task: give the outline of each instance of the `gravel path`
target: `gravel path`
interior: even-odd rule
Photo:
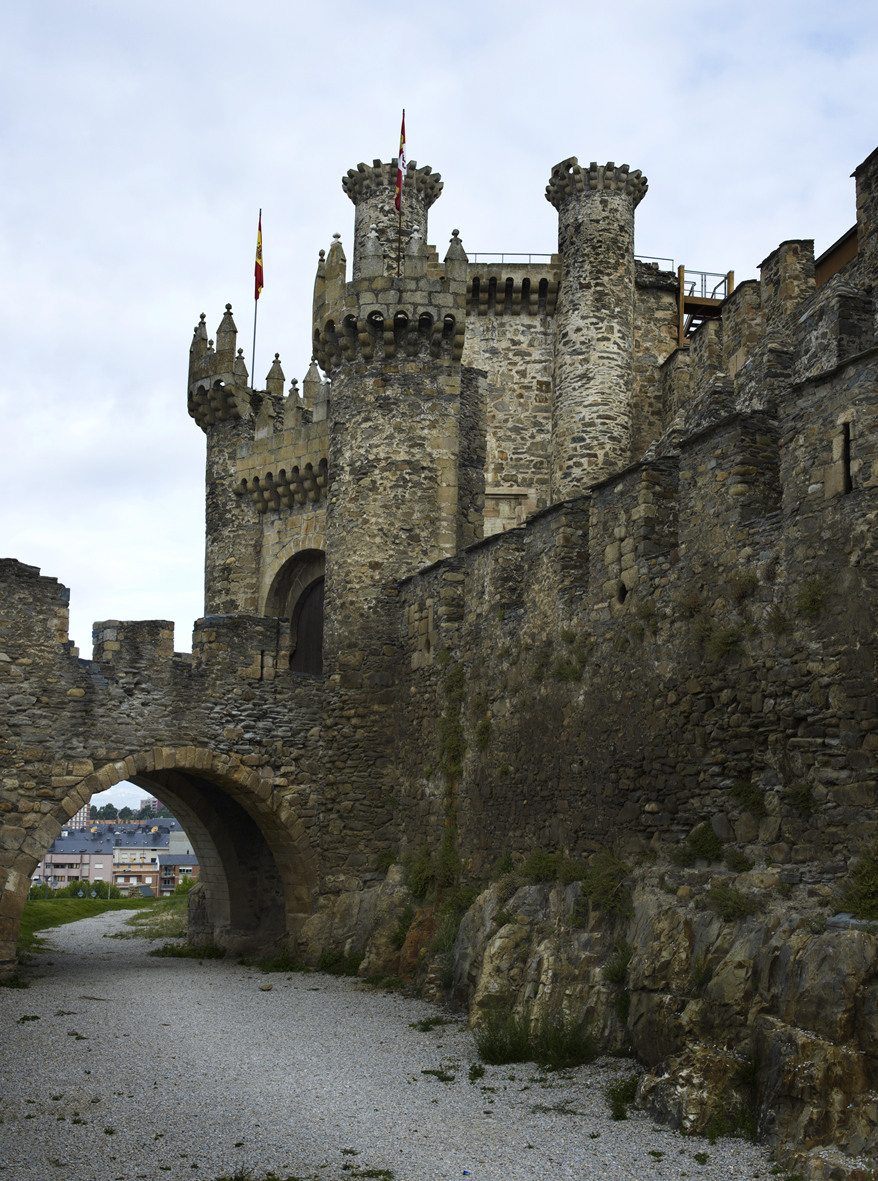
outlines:
[[[2,1044],[0,1181],[125,1181],[187,1178],[208,1181],[238,1173],[339,1181],[368,1177],[383,1181],[431,1181],[468,1175],[475,1181],[543,1181],[548,1178],[727,1181],[768,1175],[771,1164],[765,1152],[742,1141],[687,1140],[634,1112],[626,1122],[611,1121],[603,1092],[608,1081],[631,1072],[631,1063],[609,1058],[558,1076],[529,1065],[487,1067],[483,1078],[471,1084],[467,1072],[478,1056],[460,1018],[424,1034],[409,1023],[443,1014],[431,1005],[324,975],[267,976],[230,962],[148,958],[146,940],[104,938],[125,927],[126,912],[113,912],[47,932],[53,952],[38,958],[38,976],[27,990],[0,989]],[[430,1070],[454,1073],[455,1081],[443,1083]],[[698,1152],[710,1153],[705,1166],[693,1159]]]

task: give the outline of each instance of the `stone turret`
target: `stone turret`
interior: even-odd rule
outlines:
[[[555,380],[553,427],[552,500],[558,501],[583,492],[592,483],[629,462],[634,375],[633,356],[635,277],[634,254],[634,211],[647,189],[646,178],[626,165],[580,166],[575,156],[554,166],[545,195],[559,214],[559,249],[562,259],[562,273],[556,313]]]
[[[384,163],[376,158],[370,167],[361,163],[342,179],[342,187],[356,207],[353,267],[353,279],[359,278],[366,258],[374,264],[376,236],[381,246],[383,261],[382,273],[395,275],[400,218],[394,204],[398,161]],[[429,208],[440,195],[443,187],[440,175],[427,166],[418,168],[415,160],[407,165],[403,189],[401,253],[405,253],[407,244],[416,225],[426,243]],[[366,245],[371,233],[373,242]]]

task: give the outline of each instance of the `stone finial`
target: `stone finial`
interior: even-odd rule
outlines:
[[[363,242],[358,261],[359,265],[358,269],[360,277],[371,277],[384,275],[384,252],[376,224],[372,223],[369,233]]]
[[[217,351],[221,366],[226,365],[228,369],[232,367],[236,348],[237,330],[232,314],[232,304],[226,303],[223,317],[217,329]]]
[[[618,167],[612,162],[600,166],[594,161],[586,169],[579,165],[576,157],[571,157],[554,166],[546,190],[546,198],[557,210],[574,193],[584,193],[588,191],[612,191],[623,192],[632,198],[634,207],[638,205],[648,189],[647,180],[639,170],[631,171],[626,163]]]
[[[459,231],[454,228],[444,260],[446,279],[466,281],[467,273],[468,259],[459,236]]]
[[[420,233],[420,227],[415,226],[405,249],[405,274],[407,278],[420,278],[426,276],[428,259],[426,245]]]
[[[271,394],[278,397],[283,396],[285,378],[278,353],[276,353],[272,364],[266,379],[266,390]]]
[[[233,370],[236,377],[236,384],[246,387],[249,374],[245,361],[243,349],[239,347],[235,360]]]
[[[315,402],[319,396],[323,383],[316,362],[312,361],[308,371],[303,381],[303,394],[304,408],[307,410],[313,410]]]
[[[340,233],[335,233],[325,263],[325,277],[328,283],[340,275],[344,278],[346,267],[346,258],[342,244]]]

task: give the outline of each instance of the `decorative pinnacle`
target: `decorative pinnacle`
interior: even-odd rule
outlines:
[[[342,235],[338,232],[334,232],[332,236],[334,241],[340,241]]]
[[[204,323],[206,319],[206,314],[202,312],[200,315],[200,323]]]
[[[319,252],[319,258],[321,262],[325,259],[325,255],[326,253],[324,249],[320,249]]]
[[[452,238],[458,238],[459,236],[459,230],[457,229],[453,229],[452,232]]]
[[[647,181],[640,170],[631,171],[626,163],[617,167],[612,161],[599,167],[595,161],[586,169],[579,165],[576,157],[570,157],[553,167],[550,180],[546,188],[546,198],[557,210],[573,193],[584,193],[588,191],[620,191],[631,197],[635,208],[648,190]]]

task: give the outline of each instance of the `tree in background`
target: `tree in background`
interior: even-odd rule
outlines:
[[[118,809],[111,803],[107,803],[97,811],[96,819],[116,820],[119,816]]]
[[[131,808],[127,806],[123,806],[119,811],[119,819],[126,820],[130,820],[134,814]]]
[[[176,884],[174,892],[175,895],[188,895],[195,882],[191,874],[187,874],[182,876],[180,881]]]

